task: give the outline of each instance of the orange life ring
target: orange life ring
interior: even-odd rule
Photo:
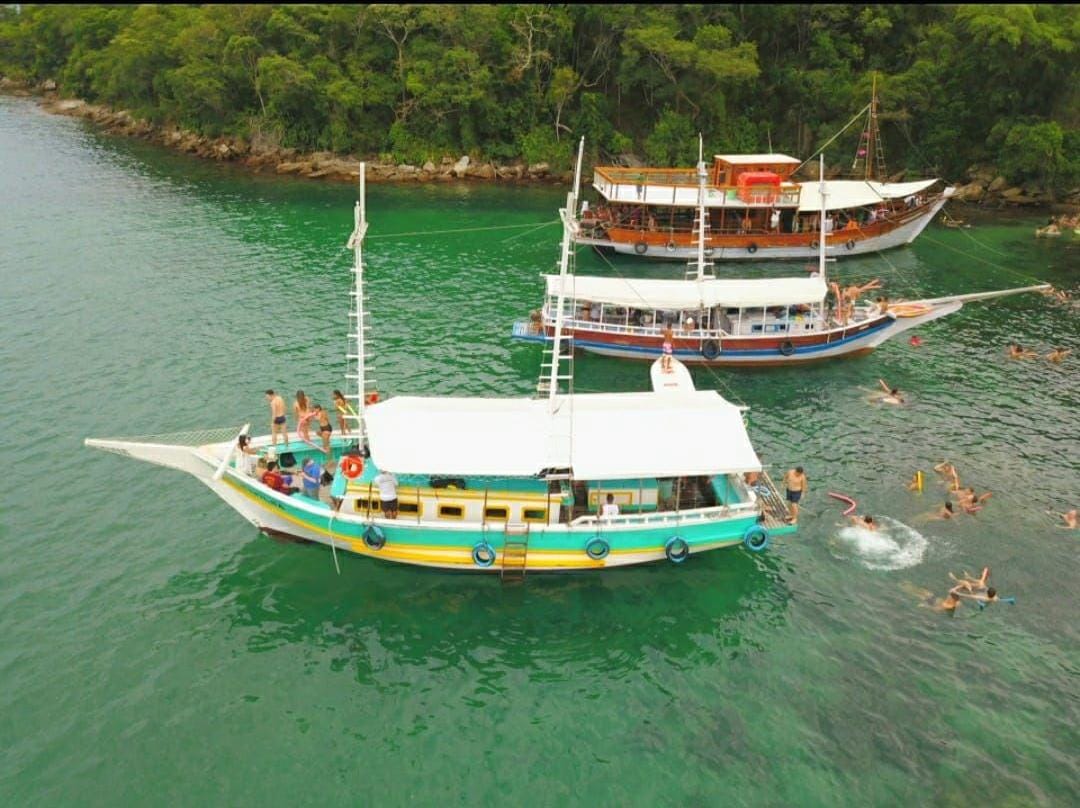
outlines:
[[[379,401],[379,392],[372,392],[367,395],[365,401],[366,405],[373,405]]]
[[[888,306],[888,310],[893,313],[898,317],[917,317],[929,313],[933,310],[933,306],[925,303],[902,303]]]
[[[341,466],[343,475],[349,479],[355,479],[361,476],[364,470],[364,463],[362,457],[349,455],[343,458]]]

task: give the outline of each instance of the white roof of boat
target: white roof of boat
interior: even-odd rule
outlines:
[[[672,310],[707,308],[715,306],[736,307],[767,307],[819,302],[825,297],[827,290],[825,280],[816,274],[808,277],[748,279],[707,279],[703,280],[611,278],[575,275],[568,278],[567,297],[619,306]],[[559,275],[545,275],[547,294],[554,297],[559,292]]]
[[[884,183],[862,180],[826,180],[827,210],[833,210],[851,208],[874,204],[882,201],[910,196],[926,189],[939,180],[931,179],[905,183]],[[799,207],[800,212],[820,211],[821,207],[819,188],[820,182],[815,180],[801,183]]]
[[[799,164],[801,161],[796,158],[786,155],[777,153],[771,154],[745,154],[723,155],[714,155],[715,158],[729,163],[734,165],[757,164],[769,163],[774,164],[784,163]]]
[[[380,468],[397,473],[532,477],[549,468],[572,468],[575,478],[593,480],[710,475],[761,470],[761,464],[747,435],[740,409],[713,391],[690,391],[683,393],[621,393],[560,396],[556,413],[550,413],[547,399],[396,397],[366,408],[365,417],[372,457]]]

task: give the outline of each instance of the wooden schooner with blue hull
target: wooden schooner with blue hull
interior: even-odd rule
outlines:
[[[572,253],[571,221],[581,170],[580,153],[576,181],[562,213],[564,224],[555,328],[536,399],[400,397],[374,402],[366,351],[362,245],[367,226],[362,182],[350,247],[354,250],[351,372],[354,438],[336,437],[330,449],[339,460],[331,487],[316,497],[274,490],[250,473],[245,456],[237,454],[237,440],[248,428],[152,438],[86,440],[87,445],[187,472],[199,479],[263,532],[326,544],[337,550],[419,566],[507,573],[607,568],[667,559],[677,563],[698,552],[741,544],[753,551],[764,550],[774,535],[793,532],[786,506],[767,477],[747,435],[742,410],[713,391],[697,391],[677,359],[668,368],[654,367],[652,392],[583,395],[568,392],[570,345],[559,332]],[[302,464],[307,458],[325,461],[321,448],[299,439],[276,448],[282,463]],[[396,510],[387,508],[378,488],[380,470],[396,476]],[[261,454],[274,448],[270,435],[252,439],[249,445]],[[753,487],[745,482],[747,472],[758,476]]]

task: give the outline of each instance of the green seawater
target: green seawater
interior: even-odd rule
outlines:
[[[1035,294],[972,305],[921,330],[921,349],[900,338],[867,357],[802,369],[694,375],[751,406],[751,438],[771,469],[805,465],[811,482],[800,531],[755,557],[740,549],[614,573],[529,577],[523,586],[342,556],[339,576],[327,549],[269,541],[191,477],[84,448],[82,439],[267,422],[263,388],[304,389],[324,403],[343,382],[353,187],[251,175],[94,132],[77,121],[44,115],[31,102],[0,98],[0,396],[7,476],[0,493],[0,797],[2,805],[807,805],[1074,805],[1080,802],[1080,641],[1076,591],[1079,538],[1045,512],[1080,506],[1078,311]],[[540,303],[539,273],[555,268],[559,229],[487,230],[434,237],[388,237],[394,233],[553,221],[566,189],[456,185],[369,188],[368,285],[378,386],[389,394],[529,395],[536,384],[538,347],[508,340],[511,322]],[[836,265],[841,278],[883,277],[891,295],[956,293],[1022,285],[1033,275],[1080,294],[1080,239],[1035,240],[1036,214],[978,219],[968,232],[932,226],[915,246]],[[1015,603],[944,616],[919,607],[912,586],[945,593],[948,572],[982,568]],[[923,518],[944,496],[929,467],[947,456],[968,483],[995,493],[978,515],[940,523]],[[575,362],[578,390],[647,390],[647,365],[585,356]],[[876,539],[844,530],[831,490],[855,497],[862,511],[894,519]],[[1064,364],[1007,361],[1003,347],[1014,340],[1043,352],[1058,344],[1075,350]],[[866,402],[880,376],[912,395],[899,410]],[[618,260],[618,272],[680,277],[683,267]],[[909,494],[904,484],[917,467],[929,472],[927,493]],[[582,251],[578,271],[613,273],[606,263]],[[647,450],[650,435],[616,435]]]

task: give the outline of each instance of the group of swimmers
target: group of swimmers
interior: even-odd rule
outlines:
[[[1010,343],[1007,349],[1007,357],[1014,359],[1032,359],[1039,358],[1039,354],[1033,350],[1027,349],[1017,343]],[[1066,356],[1072,352],[1071,349],[1055,348],[1044,357],[1049,361],[1058,364],[1062,362]]]
[[[973,578],[965,571],[961,577],[956,576],[951,572],[947,573],[954,584],[949,590],[945,597],[939,600],[927,590],[915,590],[916,594],[923,598],[923,605],[938,611],[954,613],[963,598],[977,602],[980,606],[1002,600],[995,588],[988,584],[990,572],[989,568],[985,566],[979,578]],[[1011,602],[1013,598],[1007,598]]]
[[[946,499],[941,509],[934,514],[933,518],[942,519],[950,519],[962,512],[973,515],[983,508],[983,503],[992,496],[992,492],[977,494],[974,487],[962,487],[957,467],[945,459],[941,462],[934,466],[934,471],[941,475],[943,481],[947,486],[949,493],[955,496],[956,502],[955,506],[950,499]],[[921,490],[921,474],[917,473],[908,484],[909,490]]]

